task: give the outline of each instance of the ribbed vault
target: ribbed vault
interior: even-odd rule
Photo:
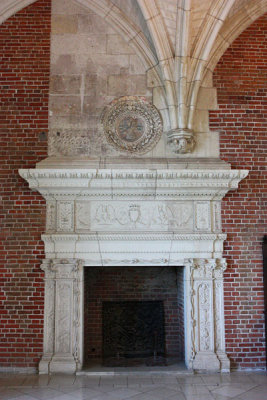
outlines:
[[[236,38],[243,31],[256,19],[267,11],[267,0],[215,0],[202,7],[198,0],[171,0],[167,1],[157,0],[73,0],[78,4],[90,9],[106,20],[135,50],[149,73],[157,94],[157,103],[161,104],[161,109],[167,111],[167,116],[165,120],[165,130],[170,130],[175,137],[175,143],[184,132],[190,133],[192,139],[195,115],[200,89],[207,78],[207,74],[213,71],[218,61],[227,48]],[[20,10],[35,2],[35,0],[2,0],[0,6],[0,22],[4,22],[8,18]]]

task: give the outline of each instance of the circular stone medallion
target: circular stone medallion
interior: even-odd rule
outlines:
[[[113,145],[118,150],[130,153],[144,154],[153,148],[159,140],[162,134],[162,121],[158,110],[152,105],[142,98],[126,96],[113,101],[110,105],[105,108],[102,114],[101,119],[105,135],[109,143]]]

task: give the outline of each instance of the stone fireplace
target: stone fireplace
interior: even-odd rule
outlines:
[[[137,269],[142,275],[142,268],[158,267],[183,270],[184,310],[184,344],[185,362],[188,369],[207,371],[229,371],[230,365],[225,350],[224,327],[223,273],[226,268],[226,261],[222,258],[223,244],[226,236],[221,229],[221,200],[228,191],[237,187],[239,181],[247,175],[247,171],[231,170],[228,165],[217,159],[203,161],[191,159],[189,163],[184,160],[131,159],[131,160],[71,160],[68,164],[64,161],[49,159],[39,163],[35,169],[20,170],[20,175],[28,181],[31,188],[40,192],[47,200],[47,219],[46,232],[42,237],[45,244],[46,257],[41,267],[45,273],[45,315],[43,356],[39,365],[39,373],[60,372],[75,373],[84,367],[84,285],[86,270],[101,266],[102,274],[114,267]]]

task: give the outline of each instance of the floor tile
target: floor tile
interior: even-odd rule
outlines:
[[[53,375],[55,376],[51,376],[51,378],[49,382],[49,387],[69,386],[71,386],[73,385],[76,378],[74,375],[68,375],[70,376],[64,375]]]
[[[216,394],[212,393],[212,395],[214,399],[215,400],[231,400],[231,398],[227,396],[219,395],[221,394]]]
[[[183,393],[179,391],[180,392],[178,392],[174,395],[167,398],[167,400],[187,400],[186,396],[183,394],[185,393]]]
[[[249,375],[252,382],[256,383],[257,384],[263,384],[267,385],[267,373],[265,372],[263,373],[255,374],[251,374]]]
[[[7,388],[8,389],[2,388],[0,388],[0,399],[3,400],[9,400],[17,398],[17,397],[22,395],[23,394],[19,391],[15,389],[11,389]]]
[[[229,396],[227,397],[233,398],[244,393],[253,388],[253,385],[249,384],[246,384],[248,385],[241,383],[243,384],[231,384],[222,386],[211,391],[213,395],[214,394],[219,394],[225,396]]]
[[[262,392],[263,391],[253,390],[253,389],[251,390],[246,392],[241,395],[236,397],[235,400],[267,400],[267,393],[266,391]]]
[[[69,395],[77,399],[78,400],[90,400],[104,393],[99,390],[93,390],[89,388],[80,388],[69,392]]]
[[[175,390],[166,386],[162,386],[155,389],[152,389],[146,392],[147,393],[153,396],[154,396],[155,399],[166,399],[171,396],[173,396],[177,394],[178,390]]]
[[[189,375],[165,376],[161,374],[146,375],[94,376],[55,375],[51,376],[43,375],[32,375],[0,374],[0,400],[267,400],[267,373],[245,373]]]
[[[181,391],[187,395],[187,396],[192,395],[200,395],[198,394],[208,395],[210,392],[206,385],[188,384],[181,384]]]
[[[21,390],[23,393],[36,398],[40,400],[48,400],[53,399],[64,394],[60,391],[49,388],[26,388],[22,387]]]
[[[22,395],[18,397],[16,397],[16,400],[38,400],[36,399],[38,398],[27,395]]]
[[[84,387],[99,386],[100,380],[100,376],[77,376],[74,383],[75,386]]]
[[[155,400],[155,397],[147,393],[142,393],[140,394],[132,397],[128,400]]]
[[[202,377],[197,375],[185,375],[181,376],[178,376],[177,379],[179,383],[186,384],[198,384],[203,385],[204,383]]]

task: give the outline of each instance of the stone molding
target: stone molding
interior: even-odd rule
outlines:
[[[187,200],[205,198],[211,200],[221,200],[230,189],[237,188],[239,182],[247,176],[248,171],[244,170],[178,170],[174,169],[164,170],[156,169],[152,170],[146,169],[129,170],[116,168],[118,169],[29,169],[19,170],[19,174],[29,183],[30,188],[37,190],[47,199],[64,199],[69,200],[84,197],[89,198],[108,198],[113,199],[117,198],[164,199],[162,198],[175,199],[182,198]]]

